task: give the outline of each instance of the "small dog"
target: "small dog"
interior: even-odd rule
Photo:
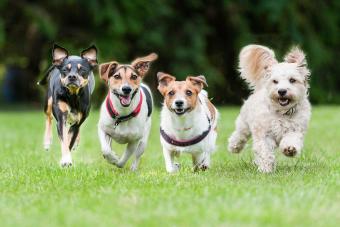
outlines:
[[[253,139],[253,149],[255,153],[255,163],[258,167],[259,171],[267,173],[273,171],[275,167],[275,161],[274,150],[277,146],[285,156],[291,157],[300,153],[303,146],[303,141],[311,115],[311,106],[308,100],[308,91],[309,87],[308,82],[310,74],[304,52],[296,47],[292,48],[284,58],[284,62],[278,63],[272,50],[266,47],[258,45],[248,45],[241,50],[240,55],[239,69],[242,77],[254,90],[253,94],[246,100],[236,121],[236,129],[229,139],[229,151],[236,153],[240,153],[251,134]]]
[[[68,51],[58,45],[54,45],[52,53],[53,59],[53,64],[43,78],[38,84],[43,85],[48,83],[48,86],[44,110],[47,117],[44,140],[44,147],[47,151],[50,147],[52,136],[51,128],[52,122],[52,113],[57,122],[57,128],[58,134],[61,144],[61,149],[62,157],[60,163],[62,167],[67,167],[72,165],[72,159],[70,150],[72,149],[76,141],[79,140],[79,128],[88,116],[90,109],[90,97],[94,89],[95,83],[94,76],[92,71],[97,64],[97,50],[94,45],[82,51],[80,56],[69,56]]]
[[[100,113],[100,117],[98,125],[98,133],[104,158],[110,163],[115,165],[120,168],[124,166],[132,154],[135,154],[135,159],[131,166],[131,170],[137,170],[140,160],[146,146],[151,126],[151,117],[153,102],[150,89],[145,85],[141,83],[149,69],[151,63],[159,57],[154,53],[147,56],[135,59],[131,64],[121,64],[115,61],[100,64],[99,71],[101,78],[108,84],[109,90],[108,94],[101,107]],[[127,148],[120,159],[111,149],[111,143],[112,139],[121,144],[127,144]]]
[[[183,152],[192,154],[194,171],[208,169],[210,165],[210,155],[215,149],[217,134],[216,128],[218,116],[218,111],[209,100],[207,92],[202,87],[208,86],[204,76],[188,76],[185,81],[176,81],[175,77],[165,73],[159,72],[157,75],[159,83],[158,88],[159,92],[164,96],[164,104],[161,113],[160,133],[161,135],[160,139],[163,147],[163,153],[167,172],[172,173],[177,172],[180,167],[178,163],[174,163],[174,156],[178,156]]]

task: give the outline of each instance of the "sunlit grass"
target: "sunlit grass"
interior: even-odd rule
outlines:
[[[130,172],[128,166],[123,169],[118,169],[106,163],[101,154],[97,137],[96,125],[99,113],[92,112],[81,131],[81,145],[73,154],[74,167],[62,170],[58,165],[60,157],[60,146],[55,132],[53,145],[50,152],[45,152],[42,148],[42,141],[44,125],[44,117],[42,112],[0,112],[0,214],[1,226],[96,226],[110,225],[129,226],[133,225],[156,226],[223,226],[228,225],[251,226],[337,226],[340,221],[340,107],[315,107],[306,140],[304,152],[300,158],[289,159],[277,152],[278,166],[276,172],[268,175],[258,173],[252,163],[252,154],[249,145],[241,155],[233,155],[226,152],[226,141],[234,127],[234,121],[240,108],[220,108],[221,116],[219,126],[218,149],[212,158],[212,167],[208,172],[193,173],[191,166],[191,159],[189,155],[182,155],[179,160],[182,168],[179,174],[172,175],[166,174],[159,139],[159,112],[153,113],[153,126],[148,146],[143,158],[139,171],[135,173]],[[116,152],[121,153],[124,147],[115,145]]]

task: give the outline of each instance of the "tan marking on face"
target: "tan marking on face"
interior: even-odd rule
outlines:
[[[127,67],[122,67],[117,71],[112,73],[112,75],[109,75],[109,85],[110,89],[119,89],[124,85],[128,85],[134,90],[136,90],[140,85],[141,81],[141,77],[134,71],[131,68]],[[136,76],[137,76],[136,79],[134,79],[132,78]],[[119,76],[119,78],[116,78],[116,76]]]
[[[67,68],[70,69],[71,69],[71,64],[67,64]]]
[[[59,101],[58,104],[59,109],[63,112],[67,112],[69,109],[69,107],[67,103],[62,101]]]
[[[84,78],[81,76],[79,76],[80,86],[80,87],[84,87],[88,84],[89,80]]]
[[[187,81],[172,81],[165,89],[165,103],[170,110],[173,103],[176,99],[185,99],[187,104],[187,108],[191,110],[195,108],[197,104],[198,100],[198,94],[199,92],[197,88],[191,83]],[[186,93],[189,91],[191,92],[191,96]],[[175,94],[171,95],[172,91]]]
[[[60,79],[63,86],[66,86],[67,82],[67,77],[62,77],[60,73]]]
[[[77,64],[78,71],[82,66],[81,65],[81,64]]]

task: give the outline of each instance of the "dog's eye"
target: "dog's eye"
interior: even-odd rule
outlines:
[[[274,85],[275,84],[278,84],[278,81],[277,80],[273,80]]]
[[[187,96],[192,96],[192,92],[189,90],[187,90],[186,93]]]
[[[172,96],[176,93],[174,91],[170,91],[168,94],[170,96]]]
[[[295,83],[297,81],[293,78],[290,78],[289,82],[291,83]]]
[[[121,79],[121,78],[120,74],[116,74],[113,76],[115,80],[116,78],[117,80],[120,79]]]
[[[137,80],[138,76],[137,78],[137,75],[133,74],[133,76],[132,74],[130,78],[132,79],[130,80]]]

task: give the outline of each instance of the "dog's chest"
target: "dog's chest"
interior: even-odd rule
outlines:
[[[271,124],[271,134],[277,139],[275,140],[280,140],[284,134],[289,133],[287,132],[292,132],[296,131],[299,127],[299,124],[292,118],[288,118],[282,117],[280,118],[272,119]]]
[[[127,143],[131,141],[138,140],[142,138],[145,130],[145,125],[141,125],[139,121],[136,119],[132,119],[126,122],[123,122],[116,126],[114,122],[103,124],[104,131],[112,138],[117,142],[120,143]]]
[[[74,112],[68,111],[66,119],[66,123],[70,126],[71,126],[80,122],[82,115],[80,112]]]

